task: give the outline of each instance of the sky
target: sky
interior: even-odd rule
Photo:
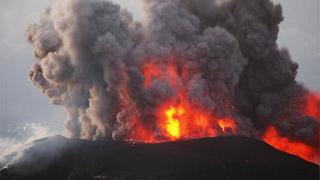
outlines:
[[[59,133],[63,134],[65,114],[63,108],[56,106],[50,104],[47,97],[43,95],[28,79],[28,73],[32,66],[37,60],[33,58],[31,46],[27,42],[25,36],[25,30],[28,24],[36,22],[41,12],[55,0],[0,0],[0,154],[5,143],[15,143],[23,139],[23,141]],[[289,49],[293,60],[300,65],[298,80],[312,90],[320,91],[320,27],[319,0],[273,0],[283,5],[285,19],[280,28],[280,33],[278,42],[280,47],[285,47]],[[143,6],[140,0],[114,0],[134,14],[134,19],[139,20],[144,19]]]

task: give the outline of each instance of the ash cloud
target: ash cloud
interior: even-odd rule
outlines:
[[[30,80],[48,96],[53,104],[64,106],[68,114],[66,127],[71,137],[89,139],[103,138],[128,139],[134,134],[139,121],[156,134],[157,130],[155,116],[155,110],[157,106],[167,100],[177,99],[178,90],[184,89],[188,99],[196,105],[220,116],[233,116],[239,128],[238,135],[255,136],[263,133],[266,128],[271,125],[276,126],[281,134],[317,147],[317,142],[319,123],[313,118],[304,116],[300,106],[306,103],[303,97],[309,91],[295,81],[298,65],[291,60],[288,50],[279,49],[276,42],[279,30],[279,24],[283,19],[281,5],[275,5],[268,0],[233,0],[225,1],[203,0],[196,1],[188,0],[144,0],[147,19],[144,23],[134,22],[130,13],[116,4],[101,0],[59,0],[44,12],[37,23],[28,26],[27,38],[34,48],[34,54],[39,60],[30,72]],[[166,78],[166,72],[160,72],[161,79],[154,79],[148,88],[143,85],[146,79],[141,69],[146,62],[164,66],[171,62],[178,67],[178,71],[187,69],[186,77],[179,76],[173,88]]]

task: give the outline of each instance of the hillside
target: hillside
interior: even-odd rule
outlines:
[[[172,142],[157,144],[130,144],[125,142],[103,141],[95,141],[75,140],[67,139],[61,136],[55,136],[49,138],[38,140],[26,146],[19,152],[10,155],[6,157],[6,162],[11,162],[11,165],[1,170],[2,179],[62,180],[67,179],[73,180],[90,179],[157,179],[234,179],[254,180],[261,179],[319,180],[318,166],[291,155],[279,151],[268,145],[263,142],[242,137],[222,137],[201,139],[188,141]]]

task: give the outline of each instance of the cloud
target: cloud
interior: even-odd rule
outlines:
[[[51,130],[47,127],[40,124],[31,123],[29,126],[32,133],[32,135],[28,138],[23,140],[12,138],[6,138],[0,137],[0,161],[7,155],[17,151],[24,146],[29,143],[37,139],[48,137],[57,134]]]

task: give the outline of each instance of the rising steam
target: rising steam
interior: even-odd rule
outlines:
[[[270,127],[275,128],[281,136],[303,143],[307,146],[318,150],[319,142],[320,102],[318,96],[311,93],[295,81],[298,65],[291,60],[288,50],[279,48],[276,43],[279,30],[279,23],[283,20],[281,5],[275,5],[268,0],[231,0],[227,1],[201,0],[144,0],[147,19],[145,23],[134,22],[130,13],[119,6],[110,2],[101,0],[59,0],[46,10],[38,22],[29,26],[27,32],[28,41],[33,45],[34,55],[39,61],[30,72],[30,78],[50,99],[53,104],[64,106],[68,114],[66,127],[71,137],[88,139],[103,138],[111,138],[125,140],[150,141],[176,139],[166,135],[164,128],[174,131],[180,129],[179,133],[173,132],[176,138],[189,138],[230,134],[237,134],[252,137],[262,137]],[[163,126],[162,115],[166,115],[171,109],[170,123]],[[310,101],[314,103],[310,115],[308,108]],[[186,119],[187,123],[175,124],[180,119]]]

